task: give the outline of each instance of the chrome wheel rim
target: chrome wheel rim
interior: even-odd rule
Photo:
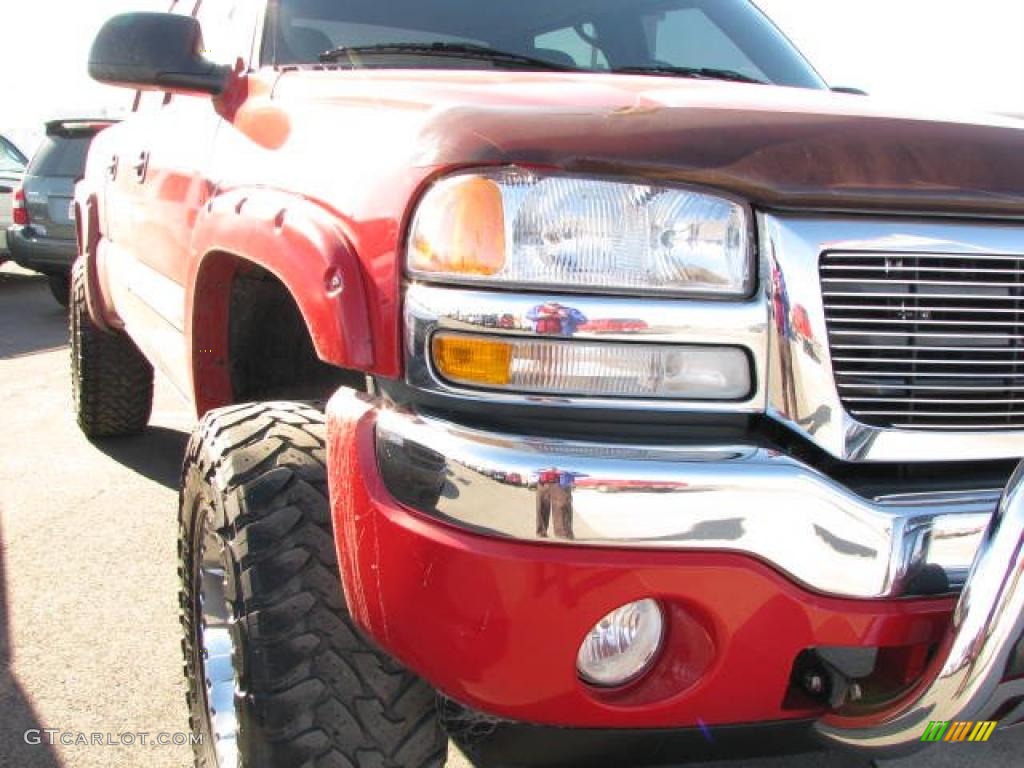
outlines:
[[[198,681],[203,687],[208,729],[219,768],[238,768],[238,724],[235,700],[237,685],[234,660],[234,644],[232,635],[233,611],[227,598],[225,582],[228,564],[225,539],[211,526],[211,514],[203,513],[199,544],[197,582],[198,616],[196,645],[198,650]]]

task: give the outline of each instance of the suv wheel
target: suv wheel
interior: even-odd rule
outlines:
[[[191,728],[202,737],[195,754],[197,766],[268,768],[275,766],[335,766],[347,768],[436,768],[444,765],[447,745],[438,721],[434,691],[373,646],[352,623],[347,613],[338,568],[327,493],[324,416],[312,407],[285,402],[234,406],[207,414],[192,437],[186,454],[181,497],[179,546],[183,640]]]
[[[153,368],[129,337],[124,332],[106,332],[92,323],[86,304],[84,263],[77,262],[72,273],[71,304],[69,313],[73,401],[78,424],[89,438],[124,436],[141,432],[148,423],[152,409],[154,374]]]
[[[67,308],[70,300],[70,280],[69,275],[61,273],[62,274],[47,274],[48,284],[51,292],[53,296],[61,306]]]

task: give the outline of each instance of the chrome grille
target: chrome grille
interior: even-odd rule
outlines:
[[[841,400],[852,417],[872,426],[940,430],[1000,430],[1024,428],[1024,257],[989,255],[833,252],[823,254],[820,265],[822,289],[833,367]]]

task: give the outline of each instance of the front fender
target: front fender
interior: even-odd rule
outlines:
[[[270,189],[237,189],[219,195],[200,210],[192,233],[192,270],[186,282],[186,335],[193,357],[193,380],[199,412],[218,403],[221,386],[210,381],[219,378],[211,368],[226,369],[227,345],[227,320],[231,281],[238,260],[255,264],[276,276],[292,295],[304,319],[317,354],[323,361],[346,369],[371,371],[375,362],[365,283],[359,258],[345,236],[336,217],[323,208],[301,197]]]

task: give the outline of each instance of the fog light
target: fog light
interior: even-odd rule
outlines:
[[[507,390],[527,394],[562,396],[583,396],[693,400],[738,401],[750,395],[752,378],[748,355],[736,347],[629,344],[577,340],[564,341],[530,338],[504,337],[500,340],[459,334],[441,333],[433,336],[432,351],[435,370],[452,384]]]
[[[591,684],[603,687],[618,687],[638,679],[651,667],[661,647],[664,631],[664,621],[661,606],[653,599],[644,599],[621,607],[606,616],[592,628],[583,642],[579,651],[577,665],[581,678]]]

